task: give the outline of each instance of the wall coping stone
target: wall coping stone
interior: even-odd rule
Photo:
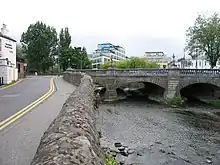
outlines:
[[[40,144],[34,157],[30,165],[104,165],[104,154],[100,144],[99,138],[99,134],[96,128],[95,123],[94,100],[94,88],[93,83],[91,77],[85,74],[65,72],[63,78],[67,81],[73,84],[79,85],[73,93],[69,97],[64,104],[61,111],[57,117],[50,125],[48,129],[44,134],[41,140]]]

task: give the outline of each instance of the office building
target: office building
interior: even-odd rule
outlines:
[[[171,60],[171,59],[170,57],[166,57],[168,56],[163,52],[145,52],[144,56],[147,60],[151,62],[155,62],[159,64],[161,67],[162,68],[168,68],[168,65]]]
[[[112,60],[112,62],[126,59],[127,58],[125,54],[125,49],[123,47],[114,45],[110,43],[104,43],[102,44],[98,44],[97,48],[92,54],[88,54],[88,58],[92,61],[92,68],[94,69],[98,69],[100,68],[103,63],[104,65],[104,63]]]

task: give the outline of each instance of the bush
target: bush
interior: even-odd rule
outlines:
[[[216,107],[220,108],[220,100],[216,99],[217,100],[213,100],[209,101],[209,105],[210,104]]]
[[[178,97],[168,98],[166,99],[166,103],[172,107],[182,107],[184,104],[185,100],[181,97],[180,96]]]
[[[144,58],[134,57],[129,58],[131,59],[122,60],[115,62],[112,63],[112,66],[115,68],[123,69],[130,68],[160,68],[160,65],[155,62],[152,62],[148,61]],[[102,65],[101,66],[102,69],[106,69],[110,67],[111,67],[111,62],[107,61],[109,62],[107,62]]]
[[[107,156],[105,160],[105,165],[117,165],[117,163],[114,157],[110,156]]]

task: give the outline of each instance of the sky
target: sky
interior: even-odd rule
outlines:
[[[129,56],[143,56],[145,51],[164,51],[169,57],[174,53],[176,57],[183,57],[183,51],[185,44],[185,38],[186,31],[194,22],[199,13],[207,13],[211,14],[220,11],[220,0],[1,0],[0,15],[0,24],[5,23],[12,37],[19,41],[22,33],[26,31],[29,25],[34,23],[37,21],[41,21],[56,28],[58,33],[61,28],[68,27],[72,38],[72,46],[85,46],[88,53],[92,53],[96,48],[98,43],[102,43],[109,42],[113,44],[123,46],[126,50],[126,54]]]

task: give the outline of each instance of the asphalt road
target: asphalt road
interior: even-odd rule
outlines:
[[[4,89],[0,90],[0,122],[6,119],[15,113],[28,105],[39,98],[49,90],[50,81],[51,77],[47,76],[32,76],[34,77],[29,77],[20,82],[14,86]]]
[[[1,131],[0,132],[0,165],[29,165],[35,154],[41,138],[44,132],[46,131],[50,124],[59,113],[65,101],[75,88],[74,86],[66,82],[61,78],[54,78],[55,83],[57,91],[53,93],[50,97],[25,115],[12,124]],[[42,83],[45,81],[49,83],[49,78],[40,78],[39,82],[43,81]]]

